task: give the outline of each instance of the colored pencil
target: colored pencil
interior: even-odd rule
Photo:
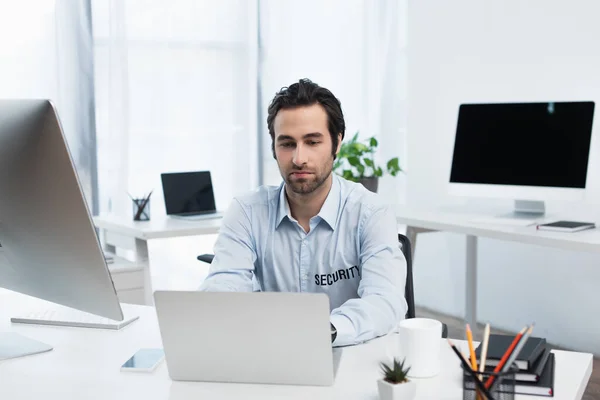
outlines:
[[[474,346],[473,343],[473,338],[471,329],[469,324],[467,324],[466,327],[466,334],[468,342],[470,355],[471,364],[472,370],[477,371],[478,370],[477,363]]]
[[[517,334],[508,348],[500,360],[497,366],[494,368],[493,373],[496,374],[501,371],[505,364],[507,360],[515,348],[521,338],[527,327],[525,327]],[[490,388],[494,380],[494,376],[490,376],[485,383],[485,387],[488,389]]]

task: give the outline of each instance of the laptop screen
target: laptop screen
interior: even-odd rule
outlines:
[[[167,215],[182,214],[194,214],[216,212],[215,202],[211,176],[209,171],[200,171],[198,172],[168,173],[161,174],[162,185],[166,210]]]

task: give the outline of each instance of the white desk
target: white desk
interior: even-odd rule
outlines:
[[[416,249],[417,234],[430,231],[444,231],[465,234],[467,238],[466,243],[466,308],[465,319],[474,327],[477,320],[476,308],[477,298],[477,237],[483,237],[570,250],[600,253],[600,229],[589,230],[572,233],[565,233],[536,230],[536,226],[511,226],[511,225],[474,222],[477,218],[484,216],[480,213],[460,211],[461,210],[441,211],[434,211],[399,207],[396,211],[398,223],[407,225],[407,235]],[[491,216],[495,214],[485,214]]]
[[[46,306],[50,304],[6,291],[0,291],[0,331],[11,330],[55,346],[51,352],[0,362],[0,399],[121,399],[168,400],[195,399],[363,399],[377,400],[377,381],[379,377],[379,362],[394,352],[396,335],[390,335],[362,345],[344,348],[334,387],[314,387],[184,382],[172,382],[169,377],[166,363],[162,363],[153,373],[120,372],[119,366],[140,347],[161,347],[161,339],[154,310],[151,306],[123,305],[140,314],[140,319],[120,331],[114,331],[77,328],[32,326],[9,323],[10,312],[24,312],[39,304]],[[592,354],[556,351],[556,363],[555,400],[581,400],[592,371]],[[418,381],[417,399],[457,400],[462,399],[461,371],[458,360],[445,341],[442,341],[442,371],[437,377]],[[517,400],[541,399],[537,397],[516,395]],[[455,341],[465,352],[466,342]]]
[[[202,220],[186,220],[171,218],[165,216],[153,218],[149,221],[134,221],[130,218],[125,218],[108,215],[94,216],[94,223],[100,231],[100,237],[104,250],[113,254],[119,249],[132,251],[133,255],[130,259],[116,257],[114,264],[109,264],[118,293],[121,300],[129,303],[153,305],[152,292],[152,270],[148,255],[148,240],[155,239],[179,237],[218,233],[222,218]],[[128,275],[119,275],[114,272],[128,271]],[[133,275],[136,270],[138,275]]]

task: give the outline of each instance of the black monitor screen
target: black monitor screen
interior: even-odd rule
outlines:
[[[166,211],[168,215],[177,214],[194,214],[215,211],[215,202],[210,172],[208,171],[201,171],[199,172],[167,173],[161,173],[162,185],[165,202]]]
[[[485,104],[464,104],[460,106],[451,171],[450,182],[457,183],[576,188],[585,188],[594,111],[594,102],[550,102],[546,103]]]

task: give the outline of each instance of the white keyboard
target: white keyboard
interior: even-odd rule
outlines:
[[[20,316],[12,317],[11,322],[15,323],[48,325],[63,326],[93,328],[119,330],[139,318],[137,315],[128,315],[124,312],[124,321],[118,321],[72,309],[65,308],[61,308],[57,310],[45,310],[37,312],[33,312]]]

